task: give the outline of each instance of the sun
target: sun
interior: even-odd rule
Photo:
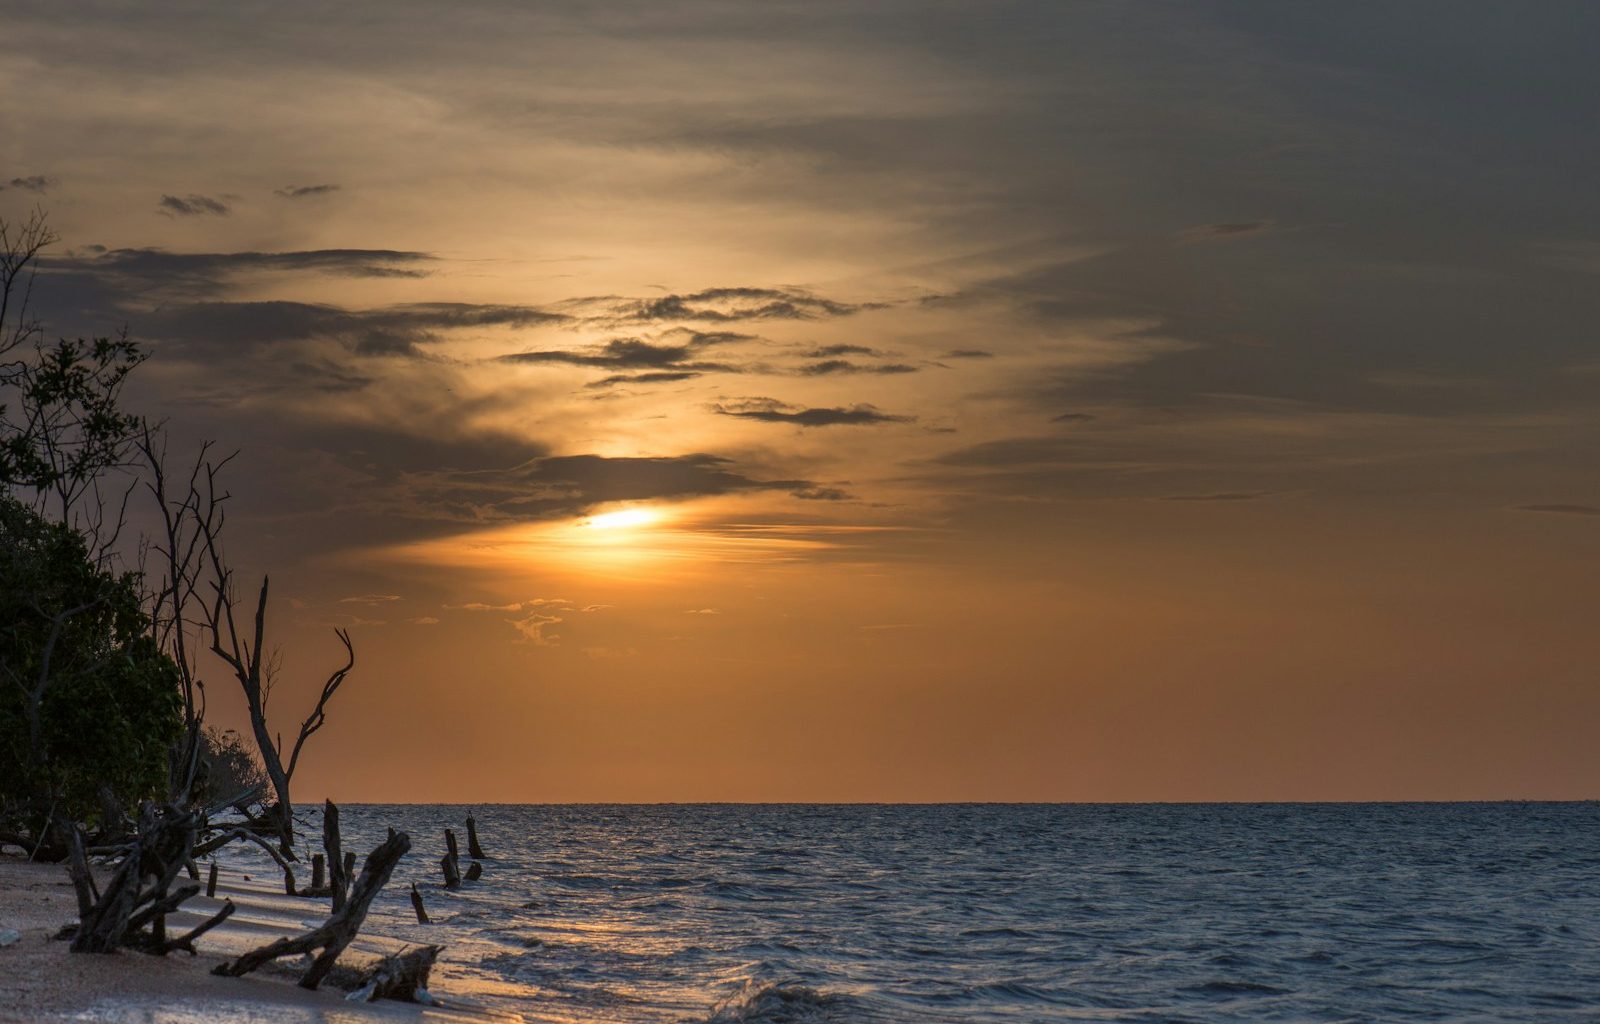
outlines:
[[[625,509],[591,516],[581,524],[583,528],[597,530],[610,530],[641,527],[654,523],[661,519],[660,513],[647,509]]]

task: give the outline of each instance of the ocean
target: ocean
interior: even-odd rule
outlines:
[[[659,1022],[1436,1021],[1600,1020],[1600,804],[1495,803],[1491,804],[342,806],[347,847],[365,852],[392,826],[410,832],[415,844],[376,906],[370,928],[447,947],[439,988],[470,988],[476,1000],[539,1021],[638,1024]],[[487,857],[482,880],[446,892],[438,868],[446,826],[457,830],[466,864],[464,820],[474,813]],[[416,925],[407,895],[417,880],[435,923]]]

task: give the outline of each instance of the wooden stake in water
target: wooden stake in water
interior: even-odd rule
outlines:
[[[466,818],[466,825],[469,856],[475,860],[484,860],[485,855],[479,843],[476,830],[474,817],[470,815]]]

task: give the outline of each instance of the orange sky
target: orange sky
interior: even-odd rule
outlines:
[[[285,669],[272,709],[289,729],[337,655],[332,626],[352,628],[359,664],[305,758],[301,794],[356,800],[1119,800],[1599,797],[1600,642],[1589,621],[1600,597],[1596,319],[1600,216],[1592,198],[1594,69],[1556,18],[1480,12],[1442,24],[1409,12],[1221,5],[644,4],[538,10],[484,1],[442,12],[420,5],[188,9],[166,4],[10,15],[0,67],[0,216],[44,206],[62,240],[39,282],[39,308],[58,334],[129,327],[154,353],[129,397],[177,433],[239,447],[230,548],[245,576],[271,569]],[[213,671],[214,718],[236,724],[238,705]]]

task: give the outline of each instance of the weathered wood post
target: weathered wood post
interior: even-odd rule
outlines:
[[[209,898],[214,898],[218,879],[218,867],[216,861],[210,863],[206,888],[206,896]]]
[[[337,806],[330,799],[325,801],[323,826],[324,838],[324,849],[329,867],[332,912],[337,913],[343,909],[348,893],[354,858],[353,852],[347,855],[342,850],[339,814]],[[321,856],[314,860],[314,868]]]
[[[481,878],[483,869],[481,863],[474,861],[469,866],[464,877],[465,881],[476,881]]]
[[[474,817],[470,815],[466,818],[466,825],[469,856],[475,860],[483,860],[485,855],[479,843],[476,830]]]
[[[440,863],[446,889],[457,889],[461,885],[461,880],[455,860],[447,854],[441,858]]]
[[[344,872],[347,888],[356,875],[355,868],[356,855],[354,851],[347,851],[344,856]]]
[[[459,854],[456,836],[452,829],[446,828],[445,835],[449,857],[459,865]]]
[[[417,888],[416,884],[412,883],[410,894],[411,901],[417,920],[418,924],[429,924],[430,920],[426,912],[422,896]]]
[[[325,884],[325,875],[326,859],[323,853],[313,854],[312,865],[313,871],[311,887],[313,891],[321,891]]]

